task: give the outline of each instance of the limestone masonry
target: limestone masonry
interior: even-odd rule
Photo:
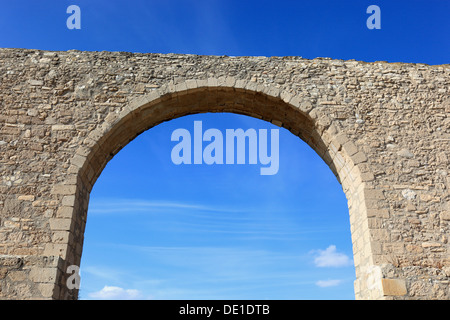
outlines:
[[[450,66],[378,62],[370,63],[320,58],[309,60],[298,57],[240,57],[112,52],[53,52],[17,49],[0,49],[0,299],[77,299],[78,290],[67,287],[68,267],[80,263],[90,190],[106,164],[119,150],[140,133],[160,123],[188,114],[203,112],[233,112],[260,118],[286,128],[309,144],[325,161],[339,180],[348,200],[356,275],[355,294],[357,299],[450,299],[450,167]]]

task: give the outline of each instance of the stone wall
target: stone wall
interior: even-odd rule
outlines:
[[[243,57],[147,54],[118,52],[53,52],[17,49],[0,49],[0,270],[0,299],[76,299],[79,291],[66,287],[68,265],[79,265],[90,190],[106,164],[116,153],[137,135],[163,121],[198,112],[235,112],[263,119],[286,128],[309,144],[329,166],[341,183],[348,200],[356,274],[355,293],[357,299],[450,299],[450,195],[449,159],[450,153],[450,66],[377,62],[369,63],[320,58],[309,60],[298,57]]]

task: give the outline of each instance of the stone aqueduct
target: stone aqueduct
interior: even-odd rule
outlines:
[[[356,277],[354,284],[356,299],[450,299],[450,174],[449,170],[450,132],[450,66],[377,62],[369,63],[321,58],[310,60],[297,57],[243,57],[148,54],[116,52],[55,52],[15,49],[0,49],[0,169],[0,299],[77,299],[78,291],[67,287],[67,266],[80,264],[90,190],[108,161],[134,137],[159,123],[189,114],[205,112],[233,112],[266,120],[289,130],[310,145],[329,166],[341,184],[348,200]]]

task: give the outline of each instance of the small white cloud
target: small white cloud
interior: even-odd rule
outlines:
[[[335,245],[330,245],[327,249],[323,250],[316,250],[316,256],[314,260],[315,265],[319,267],[339,267],[348,266],[352,265],[352,260],[346,255],[342,253],[337,252]]]
[[[104,288],[97,292],[90,293],[89,296],[94,299],[105,300],[136,300],[143,297],[139,290],[129,289],[124,289],[119,287],[111,286],[105,286]]]
[[[327,287],[336,286],[343,282],[341,281],[343,280],[336,279],[332,280],[320,280],[316,282],[316,285],[320,287]]]

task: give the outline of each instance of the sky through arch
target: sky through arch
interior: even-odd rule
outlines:
[[[159,299],[353,299],[354,270],[352,256],[348,210],[345,196],[338,181],[322,159],[305,143],[288,131],[261,120],[236,114],[211,114],[207,113],[182,117],[163,123],[143,133],[118,153],[107,165],[91,192],[81,269],[82,283],[80,299],[130,298]],[[256,129],[279,130],[279,172],[271,176],[260,175],[260,164],[210,165],[175,165],[171,160],[171,149],[177,143],[170,141],[171,133],[180,127],[193,131],[194,121],[202,121],[204,129],[215,128],[224,133],[227,129]]]

